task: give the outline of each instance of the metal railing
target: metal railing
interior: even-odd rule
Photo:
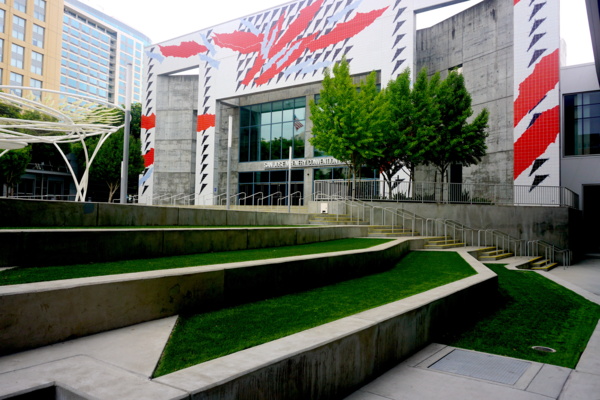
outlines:
[[[394,182],[391,194],[386,182],[381,180],[361,180],[357,181],[341,180],[323,180],[314,182],[314,190],[317,195],[313,196],[314,201],[322,201],[332,196],[369,201],[391,201],[400,202],[478,204],[518,205],[558,206],[579,209],[579,195],[564,187],[552,186],[531,186],[504,184],[461,183],[409,182]]]
[[[558,262],[565,266],[571,265],[572,254],[570,250],[561,249],[549,243],[540,240],[530,241],[521,240],[494,229],[476,229],[450,219],[431,218],[427,219],[406,210],[372,205],[360,200],[349,200],[338,196],[338,201],[342,201],[347,205],[359,208],[356,214],[358,220],[362,209],[363,219],[369,214],[369,224],[374,225],[378,210],[381,218],[382,225],[391,226],[392,231],[399,229],[409,230],[413,235],[436,236],[457,240],[465,246],[491,247],[511,253],[516,256],[543,257],[552,263]],[[351,217],[355,214],[351,211]]]

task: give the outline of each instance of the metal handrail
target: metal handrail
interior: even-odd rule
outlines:
[[[290,195],[283,197],[279,198],[277,201],[279,206],[281,205],[281,201],[286,199],[289,198],[292,200],[294,195],[299,194],[300,200],[302,200],[302,195],[301,197],[302,192],[301,191],[297,191],[295,192],[290,194]],[[300,203],[299,205],[301,205]]]
[[[264,205],[264,200],[274,196],[278,194],[281,195],[282,193],[278,191],[279,192],[276,192],[268,196],[264,197],[262,197],[259,201],[261,202],[260,205]]]
[[[329,194],[343,195],[347,198],[352,198],[348,194],[350,185],[355,185],[358,199],[369,201],[381,201],[433,203],[493,204],[540,206],[558,206],[579,209],[579,195],[566,187],[554,186],[537,186],[532,193],[530,185],[472,183],[422,182],[403,181],[397,183],[392,192],[382,197],[381,195],[385,181],[372,179],[355,181],[341,180],[319,180],[314,183],[315,191],[325,196]]]
[[[242,199],[244,201],[244,205],[246,205],[246,200],[250,198],[250,199],[256,197],[254,196],[258,196],[260,194],[262,196],[264,195],[263,192],[258,192],[252,195],[249,195],[240,200],[241,203]],[[254,201],[251,203],[254,204]]]

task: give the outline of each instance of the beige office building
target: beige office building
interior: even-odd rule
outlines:
[[[0,0],[0,80],[3,85],[38,87],[46,89],[59,90],[60,86],[61,31],[64,8],[63,0]]]

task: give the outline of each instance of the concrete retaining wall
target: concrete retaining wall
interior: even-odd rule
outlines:
[[[0,287],[0,354],[6,354],[50,344],[69,339],[118,328],[177,314],[186,309],[201,310],[260,299],[321,286],[390,268],[412,247],[423,247],[423,240],[409,241],[398,240],[368,249],[297,257],[200,267],[48,282]]]
[[[237,226],[292,225],[308,225],[308,214],[295,214],[243,211],[232,211],[184,207],[149,206],[134,204],[87,203],[29,200],[21,200],[6,198],[0,198],[0,226],[5,227],[97,227],[126,226]]]
[[[580,240],[578,236],[581,226],[581,211],[563,207],[519,206],[507,206],[464,204],[407,203],[382,202],[369,203],[381,208],[395,208],[407,210],[424,218],[439,219],[450,219],[475,229],[495,229],[522,240],[542,240],[564,249],[578,250]],[[374,213],[374,224],[383,224],[382,209],[376,209]],[[354,207],[351,211],[354,215],[359,211],[362,218],[362,211]],[[386,217],[388,225],[391,214],[387,213]],[[367,212],[366,219],[370,220],[370,213]]]
[[[350,394],[437,338],[443,332],[476,317],[483,307],[489,307],[494,300],[497,292],[497,276],[466,253],[460,253],[477,270],[477,275],[377,308],[268,343],[198,365],[155,379],[156,382],[187,391],[193,400],[299,399],[340,399]]]
[[[368,227],[320,227],[263,228],[193,229],[90,229],[80,230],[74,229],[52,230],[0,230],[0,266],[38,266],[63,265],[171,256],[223,251],[230,251],[295,245],[340,239],[368,236]]]

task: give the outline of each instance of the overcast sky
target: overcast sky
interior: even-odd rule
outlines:
[[[164,41],[270,8],[288,2],[285,0],[219,0],[215,1],[201,0],[171,0],[161,1],[139,0],[80,0],[139,30],[156,43]],[[591,42],[584,0],[561,0],[561,36],[567,43],[567,64],[572,65],[593,62]],[[419,28],[436,23],[482,0],[471,0],[464,3],[420,15],[417,22]]]

